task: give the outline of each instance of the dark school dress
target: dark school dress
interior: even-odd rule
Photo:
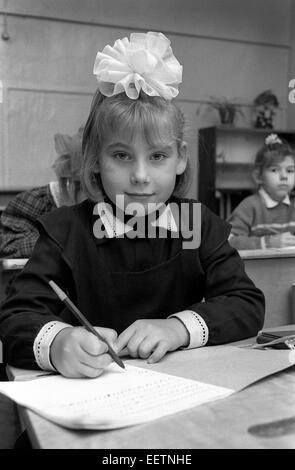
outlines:
[[[52,279],[68,294],[93,325],[115,329],[119,333],[139,318],[167,318],[170,314],[184,310],[193,310],[203,317],[209,329],[208,345],[220,344],[256,335],[263,325],[264,311],[264,297],[245,273],[243,263],[238,254],[227,242],[231,227],[203,205],[198,230],[202,230],[200,247],[192,249],[184,248],[182,237],[174,238],[169,234],[164,238],[95,238],[93,231],[95,219],[93,215],[94,202],[85,201],[77,206],[61,208],[39,219],[40,236],[30,260],[11,286],[9,295],[1,307],[0,320],[0,334],[3,342],[4,360],[11,365],[26,368],[38,368],[33,355],[33,343],[40,329],[49,321],[58,320],[77,325],[77,321],[48,285],[48,281]],[[177,204],[185,202],[191,205],[197,201],[175,198]]]

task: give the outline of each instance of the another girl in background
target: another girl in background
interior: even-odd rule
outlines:
[[[231,234],[229,240],[231,245],[239,250],[265,248],[277,248],[295,246],[295,199],[290,195],[295,183],[295,154],[288,143],[280,138],[275,134],[270,134],[265,140],[265,145],[257,152],[253,176],[259,188],[257,193],[244,199],[233,212],[228,221],[232,226]]]
[[[83,137],[84,165],[82,179],[87,200],[76,206],[61,208],[39,219],[40,238],[26,267],[14,282],[10,295],[2,306],[0,318],[0,331],[5,361],[13,365],[28,368],[55,369],[66,377],[97,377],[111,361],[106,344],[84,328],[78,326],[76,319],[52,291],[48,283],[52,279],[66,292],[88,319],[113,346],[118,353],[146,359],[151,363],[158,361],[169,351],[225,343],[256,335],[263,325],[264,311],[264,297],[247,276],[238,253],[227,242],[231,226],[195,201],[182,198],[189,171],[183,134],[184,119],[182,113],[171,100],[178,94],[178,85],[181,81],[182,67],[174,56],[168,39],[162,33],[133,34],[117,42],[97,54],[94,71],[98,79],[98,89],[94,97]],[[200,241],[197,246],[184,247],[185,235],[182,224],[184,206],[191,215],[200,208],[201,217],[191,218],[193,232]],[[133,212],[135,204],[143,210],[134,223]],[[175,209],[179,209],[181,217],[177,219]]]
[[[80,176],[82,161],[82,143],[83,127],[81,127],[78,132],[73,136],[58,133],[54,135],[55,149],[58,155],[52,167],[56,175],[57,181],[52,181],[46,185],[36,187],[26,191],[21,192],[12,199],[2,213],[0,219],[0,257],[11,258],[30,258],[39,235],[36,220],[44,214],[64,205],[72,205],[82,201],[84,197],[81,189]]]

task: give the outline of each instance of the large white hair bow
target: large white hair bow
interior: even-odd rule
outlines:
[[[93,72],[97,77],[99,90],[104,95],[108,97],[124,92],[130,99],[137,99],[141,89],[149,96],[160,96],[168,100],[174,98],[178,93],[178,85],[182,79],[182,67],[174,55],[169,40],[164,34],[155,32],[149,32],[147,33],[134,33],[130,35],[130,41],[126,37],[115,42],[113,48],[109,45],[105,46],[102,52],[98,52],[96,58]]]

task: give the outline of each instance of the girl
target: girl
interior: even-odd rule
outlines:
[[[9,296],[1,307],[0,328],[6,362],[19,367],[53,369],[68,377],[97,377],[111,361],[106,345],[80,326],[47,284],[52,279],[64,290],[88,319],[111,344],[118,353],[146,359],[151,363],[158,361],[169,351],[225,343],[255,335],[263,325],[264,297],[246,275],[239,254],[228,245],[229,226],[203,206],[197,222],[191,217],[198,202],[181,198],[187,182],[189,170],[183,133],[184,122],[182,113],[170,100],[178,94],[177,87],[181,80],[182,68],[172,53],[169,40],[163,34],[150,32],[146,34],[133,34],[98,53],[94,68],[99,85],[93,100],[83,139],[84,165],[82,179],[87,200],[73,207],[64,207],[39,219],[40,236],[31,259],[14,283]],[[174,209],[188,206],[191,210],[189,223],[194,222],[193,232],[201,234],[200,246],[184,248],[184,235]],[[143,229],[136,231],[132,215],[135,205],[143,210],[136,220]],[[156,236],[148,236],[154,226],[156,222]],[[156,212],[157,216],[150,220],[150,214]],[[101,230],[95,230],[99,220]]]
[[[30,257],[39,235],[36,225],[36,220],[44,214],[64,205],[72,205],[82,201],[84,197],[81,189],[80,180],[80,176],[82,161],[82,143],[83,127],[81,127],[76,135],[72,136],[57,133],[54,137],[55,145],[55,149],[58,155],[52,167],[56,175],[57,181],[52,181],[48,184],[44,186],[40,186],[21,193],[11,200],[1,215],[0,220],[0,256],[11,258],[26,258]]]
[[[287,142],[282,140],[275,134],[270,134],[265,140],[263,147],[257,152],[253,174],[254,179],[259,188],[257,193],[244,199],[234,211],[228,220],[232,227],[230,238],[231,245],[238,249],[280,248],[282,247],[295,246],[295,238],[294,234],[295,224],[295,198],[290,195],[295,183],[295,154]]]

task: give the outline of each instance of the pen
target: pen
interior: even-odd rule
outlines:
[[[108,341],[99,334],[86,318],[62,290],[55,282],[51,280],[49,284],[54,291],[57,295],[67,306],[75,316],[86,329],[91,332],[96,336],[108,346],[108,351],[113,359],[120,367],[124,369],[125,367],[123,362],[109,344]]]

